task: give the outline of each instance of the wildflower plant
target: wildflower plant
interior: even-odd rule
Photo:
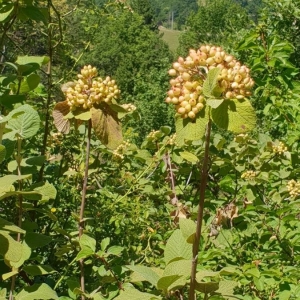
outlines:
[[[203,45],[198,50],[190,49],[189,54],[186,58],[179,57],[177,61],[173,63],[173,67],[169,71],[169,75],[173,77],[170,81],[171,86],[167,94],[166,102],[175,105],[176,113],[176,131],[178,144],[184,145],[187,140],[200,140],[205,133],[204,155],[201,168],[200,193],[196,228],[189,230],[188,238],[186,242],[192,245],[192,263],[190,277],[189,300],[195,300],[196,290],[203,292],[200,286],[203,282],[199,281],[196,277],[200,238],[202,233],[203,213],[206,187],[208,178],[208,169],[210,138],[212,123],[213,121],[219,128],[231,131],[237,134],[244,134],[255,127],[256,119],[254,110],[250,102],[247,98],[251,96],[251,89],[254,85],[254,81],[251,77],[249,68],[224,51],[221,47]],[[252,179],[257,175],[253,172],[243,174],[246,179]],[[185,226],[183,222],[180,226]]]
[[[65,101],[57,103],[53,111],[54,122],[59,132],[67,134],[70,129],[70,119],[85,121],[91,121],[91,125],[96,135],[104,145],[109,148],[114,149],[123,142],[120,119],[128,113],[134,112],[137,108],[132,104],[127,104],[119,105],[117,101],[120,96],[120,91],[115,81],[108,76],[104,79],[97,76],[98,72],[96,68],[89,65],[83,67],[77,77],[79,79],[67,83],[62,86],[62,90],[66,98]]]

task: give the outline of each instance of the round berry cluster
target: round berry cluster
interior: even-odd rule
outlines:
[[[299,195],[300,193],[300,182],[294,180],[290,180],[287,184],[287,189],[291,197],[295,197]]]
[[[95,104],[99,104],[103,102],[110,104],[112,103],[112,99],[118,98],[120,91],[117,86],[115,80],[113,80],[108,76],[103,80],[101,77],[95,78],[97,75],[97,69],[90,65],[82,67],[81,74],[78,74],[78,80],[74,82],[74,86],[69,86],[64,93],[65,93],[67,102],[71,109],[74,110],[79,107],[86,109],[93,107]]]
[[[221,92],[221,97],[228,99],[242,99],[251,95],[250,89],[254,86],[254,81],[250,76],[250,72],[249,68],[243,65],[231,55],[226,54],[224,50],[220,47],[204,45],[197,50],[190,49],[189,54],[186,58],[179,57],[177,61],[173,63],[173,68],[169,70],[169,75],[176,78],[170,79],[171,88],[165,101],[175,105],[177,113],[183,118],[195,118],[198,112],[204,108],[205,102],[205,98],[203,94],[203,84],[209,70],[217,67],[221,70],[218,76],[218,87]]]
[[[113,152],[113,154],[114,158],[119,159],[124,159],[124,154],[125,152],[131,144],[130,143],[128,140],[127,141],[123,141]]]
[[[247,170],[249,171],[244,171],[246,172],[242,173],[241,178],[247,180],[251,180],[255,178],[257,174],[257,172],[252,170]]]
[[[287,147],[283,144],[285,143],[279,142],[279,144],[277,145],[274,144],[272,147],[274,153],[277,154],[282,154],[287,151]]]

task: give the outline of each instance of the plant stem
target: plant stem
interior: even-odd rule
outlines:
[[[82,196],[80,211],[79,230],[79,239],[80,239],[83,233],[84,227],[84,212],[86,199],[87,183],[88,179],[89,161],[90,149],[91,133],[92,123],[90,119],[88,122],[88,132],[86,148],[86,154],[85,167],[83,183]],[[85,260],[81,259],[79,261],[81,274],[80,277],[81,292],[85,292],[85,288],[84,267],[84,261]],[[81,299],[84,300],[85,298],[86,297],[82,294]]]
[[[198,209],[197,220],[196,232],[195,239],[193,245],[193,257],[191,274],[190,285],[189,296],[189,300],[195,300],[196,273],[198,258],[199,247],[202,227],[203,215],[204,204],[206,187],[208,175],[209,148],[210,143],[211,125],[211,120],[210,118],[206,128],[205,142],[205,146],[203,163],[201,172],[200,193],[199,205]]]
[[[21,152],[22,139],[20,138],[18,138],[17,143],[17,154],[16,156],[18,176],[21,176],[21,163],[22,159]],[[21,228],[22,226],[23,206],[23,196],[20,194],[18,197],[19,202],[18,213],[18,227]],[[13,292],[15,288],[16,276],[15,274],[12,278],[10,291],[9,296],[9,300],[13,300],[14,299]],[[21,178],[18,182],[19,187],[19,191],[22,191],[22,182]],[[20,242],[21,240],[21,235],[19,232],[17,235],[17,242]]]

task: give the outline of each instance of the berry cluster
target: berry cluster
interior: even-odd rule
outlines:
[[[169,75],[176,78],[170,79],[171,88],[165,101],[175,105],[177,113],[183,118],[195,118],[198,112],[204,108],[205,100],[203,93],[203,84],[209,70],[217,67],[221,70],[218,79],[218,86],[221,92],[221,97],[228,99],[242,99],[251,95],[250,89],[254,86],[254,81],[250,76],[250,72],[249,68],[243,65],[231,55],[226,54],[221,47],[203,45],[198,50],[190,49],[189,54],[186,58],[179,57],[177,61],[173,63],[173,68],[169,70]]]
[[[60,146],[62,142],[63,138],[63,134],[60,132],[56,132],[58,133],[51,133],[50,138],[49,146],[52,148],[57,147],[55,146]]]
[[[130,103],[126,104],[122,104],[121,106],[126,110],[128,111],[126,112],[132,112],[136,110],[136,106]]]
[[[172,145],[176,145],[176,133],[172,135],[171,135],[167,141],[167,144]]]
[[[158,130],[154,131],[156,130],[152,130],[147,136],[147,139],[152,140],[156,140],[160,138],[161,136],[161,132]]]
[[[247,170],[249,171],[244,171],[246,172],[242,173],[241,178],[247,180],[252,180],[256,177],[257,173],[258,172],[251,170]]]
[[[119,95],[120,91],[117,86],[115,80],[112,80],[108,75],[104,81],[101,77],[95,78],[97,75],[97,69],[89,65],[83,67],[80,74],[78,74],[78,80],[74,82],[74,85],[67,88],[65,92],[67,102],[71,110],[74,110],[79,107],[86,109],[93,107],[95,104],[99,104],[103,102],[110,104],[112,103],[112,99],[116,99]]]
[[[300,182],[294,180],[290,180],[287,184],[287,189],[291,197],[295,197],[299,195],[300,193]]]
[[[283,144],[285,143],[279,142],[279,144],[277,145],[274,144],[272,147],[274,153],[277,154],[282,154],[287,151],[287,147]]]
[[[123,141],[113,152],[113,154],[114,158],[119,159],[124,159],[124,154],[126,150],[127,150],[130,145],[129,141],[127,140],[128,141]]]

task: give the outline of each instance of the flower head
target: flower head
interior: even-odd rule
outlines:
[[[169,75],[175,78],[170,80],[171,88],[165,101],[175,105],[177,113],[183,118],[189,118],[194,119],[197,115],[205,106],[205,97],[203,93],[203,84],[206,78],[208,71],[214,68],[219,68],[220,70],[217,81],[219,90],[222,98],[229,99],[242,99],[251,95],[250,89],[254,86],[254,81],[250,76],[250,72],[249,68],[243,65],[232,56],[228,54],[220,47],[204,45],[197,50],[190,48],[189,55],[185,58],[179,57],[177,61],[173,63],[173,68],[169,70]]]
[[[112,80],[108,75],[104,80],[100,77],[96,78],[97,74],[97,69],[89,65],[83,67],[80,74],[77,75],[78,79],[63,90],[65,94],[67,102],[71,109],[74,110],[79,107],[86,109],[90,108],[97,104],[104,102],[108,104],[112,104],[112,99],[118,98],[120,91],[117,86],[115,80]]]

